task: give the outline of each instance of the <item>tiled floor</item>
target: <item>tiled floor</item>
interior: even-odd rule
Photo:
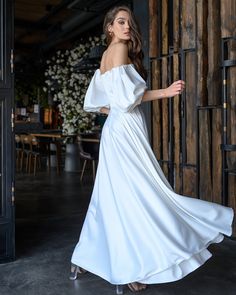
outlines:
[[[0,295],[7,295],[107,295],[115,294],[115,287],[93,274],[85,274],[74,282],[68,279],[71,255],[78,238],[89,200],[92,187],[91,179],[86,179],[84,185],[80,185],[78,173],[63,173],[60,177],[53,173],[39,172],[36,177],[24,174],[17,175],[16,208],[16,262],[0,265]],[[226,238],[222,243],[209,246],[214,256],[206,264],[185,278],[176,282],[149,286],[142,294],[149,295],[232,295],[236,294],[236,240]],[[129,290],[125,288],[125,294],[131,294]]]

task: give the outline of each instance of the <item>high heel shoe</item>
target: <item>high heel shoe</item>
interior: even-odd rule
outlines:
[[[71,280],[75,280],[77,279],[79,274],[85,274],[87,271],[80,267],[76,265],[72,264],[71,263],[71,267],[69,279]]]
[[[140,283],[136,282],[132,283],[130,283],[127,285],[129,289],[133,292],[138,292],[146,289],[147,285],[145,284]]]
[[[123,293],[123,285],[116,285],[116,294],[118,295],[122,295]]]

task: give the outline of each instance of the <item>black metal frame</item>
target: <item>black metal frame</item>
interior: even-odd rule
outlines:
[[[197,47],[184,49],[180,48],[178,51],[174,51],[173,42],[174,38],[173,33],[173,20],[170,16],[168,19],[168,26],[169,30],[168,39],[169,47],[168,54],[164,55],[160,54],[158,57],[149,59],[149,75],[151,81],[152,72],[151,70],[152,66],[152,62],[156,60],[161,61],[162,58],[166,57],[169,59],[168,64],[169,69],[168,78],[168,82],[170,85],[173,81],[172,72],[172,62],[174,54],[178,54],[180,63],[179,74],[180,79],[186,81],[186,54],[192,52],[196,53]],[[197,197],[199,197],[198,187],[199,183],[199,172],[198,161],[196,165],[187,163],[186,150],[186,94],[184,91],[181,96],[180,104],[181,130],[180,155],[180,159],[181,187],[180,191],[183,192],[183,167],[192,167],[197,170],[196,187]],[[168,156],[169,160],[158,159],[161,165],[163,163],[168,163],[168,180],[173,188],[175,180],[174,170],[175,166],[174,157],[174,140],[173,107],[173,98],[168,99],[169,117],[168,123],[169,135],[168,142],[169,140],[168,152]],[[159,48],[161,48],[160,44],[162,43],[162,30],[161,32],[162,16],[161,12],[162,10],[162,2],[158,0],[158,40]],[[180,0],[179,17],[179,35],[182,36],[181,27],[181,17],[182,3]],[[173,10],[173,0],[168,0],[168,12],[172,14]],[[196,140],[197,148],[196,146],[197,158],[199,153],[199,144],[198,129],[196,133]],[[197,75],[197,69],[195,69],[195,75]],[[196,107],[196,111],[198,114],[197,105]],[[198,117],[196,113],[196,121]],[[178,43],[181,44],[181,39]],[[196,124],[197,128],[199,126]],[[194,33],[197,34],[197,31]],[[162,159],[162,153],[161,156]]]
[[[168,155],[169,160],[157,159],[161,163],[168,163],[168,180],[173,188],[174,184],[174,169],[175,165],[174,158],[174,140],[173,107],[173,98],[168,98],[168,107],[169,111],[168,113],[169,117],[168,124],[168,133],[169,137],[168,140],[169,144],[168,149]],[[179,75],[181,80],[186,80],[186,54],[190,52],[195,52],[196,50],[195,48],[185,49],[181,49],[176,53],[171,45],[169,48],[169,53],[156,58],[150,58],[150,69],[152,68],[152,62],[158,60],[156,61],[160,61],[164,58],[168,58],[168,84],[172,84],[173,80],[172,70],[173,58],[174,55],[178,54],[180,62],[180,71]],[[183,167],[197,167],[196,165],[188,164],[186,161],[186,109],[185,107],[186,95],[184,91],[181,96],[181,109],[180,113],[181,119],[181,141],[180,148],[181,154],[180,165],[183,169]],[[183,176],[182,178],[182,189],[183,187]],[[150,70],[150,77],[152,71]],[[198,154],[198,148],[197,151]]]
[[[222,38],[221,43],[222,57],[221,55],[222,77],[222,120],[223,124],[222,137],[222,142],[221,146],[222,154],[222,194],[223,204],[228,206],[228,174],[236,175],[236,168],[228,168],[227,163],[227,153],[229,152],[236,151],[236,144],[228,143],[227,136],[227,108],[228,104],[227,87],[227,74],[229,67],[236,67],[236,60],[231,60],[228,58],[229,54],[228,49],[228,42],[233,40],[236,41],[236,36],[231,37]]]
[[[0,256],[0,263],[10,261],[15,258],[15,236],[14,231],[15,227],[14,224],[15,220],[14,215],[14,150],[13,140],[14,136],[13,127],[13,93],[13,60],[12,56],[13,50],[12,51],[13,43],[13,0],[0,0],[0,18],[3,25],[0,28],[1,32],[0,36],[1,52],[0,50],[1,68],[2,75],[0,82],[0,101],[2,108],[0,118],[1,138],[0,136],[1,151],[0,158],[1,156],[0,183],[0,188],[2,191],[2,197],[0,200],[2,203],[2,211],[0,215],[0,237],[1,235],[0,246],[1,251]]]

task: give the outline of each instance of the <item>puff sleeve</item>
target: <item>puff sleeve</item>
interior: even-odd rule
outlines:
[[[146,82],[144,80],[134,68],[133,64],[128,64],[130,65],[125,65],[114,68],[112,72],[112,86],[114,90],[113,95],[114,98],[113,105],[125,112],[131,112],[135,107],[141,103],[143,95],[147,88]]]
[[[100,80],[100,76],[97,70],[92,78],[86,93],[83,108],[86,112],[99,112],[102,107],[110,108],[109,107],[109,102],[107,98],[106,94],[103,88],[103,85]]]

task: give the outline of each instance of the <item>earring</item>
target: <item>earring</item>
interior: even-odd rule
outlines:
[[[113,32],[111,31],[109,31],[109,35],[112,37],[113,36]]]

